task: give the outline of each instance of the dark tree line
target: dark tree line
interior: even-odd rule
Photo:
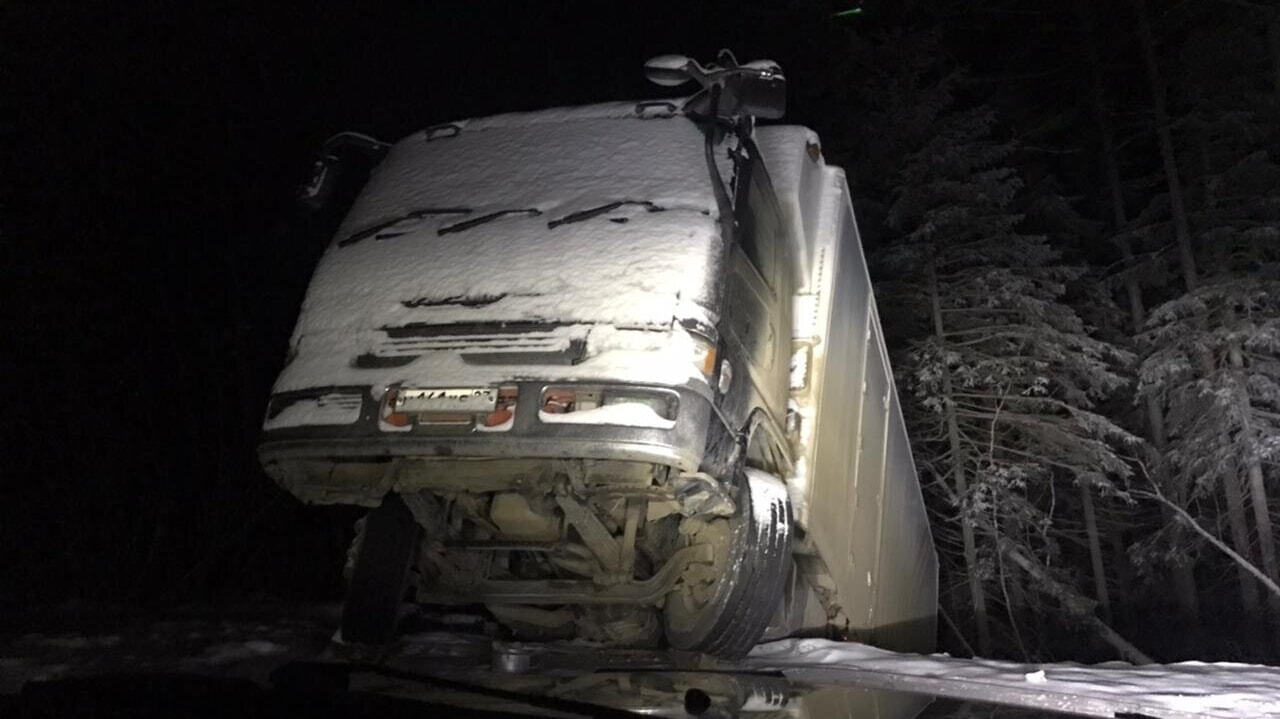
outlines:
[[[916,400],[907,417],[941,558],[945,644],[984,655],[1062,657],[1083,647],[1133,660],[1204,655],[1262,658],[1280,656],[1280,597],[1275,528],[1280,505],[1280,43],[1280,8],[1246,1],[1092,3],[1038,8],[992,0],[978,3],[916,5],[892,28],[861,28],[831,40],[839,71],[832,80],[849,109],[824,128],[828,153],[848,169],[895,356],[900,391]],[[983,16],[1012,18],[1009,32],[981,35],[1006,41],[1004,61],[964,52],[957,36]],[[1047,63],[1030,63],[1014,37],[1030,44],[1057,42],[1062,49]]]

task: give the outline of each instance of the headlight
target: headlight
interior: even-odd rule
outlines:
[[[263,426],[264,430],[272,430],[306,426],[337,425],[353,424],[360,419],[363,403],[363,394],[352,392],[326,392],[319,394],[290,394],[274,396],[269,403]]]

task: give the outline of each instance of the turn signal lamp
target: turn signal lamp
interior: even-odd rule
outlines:
[[[717,356],[716,345],[709,340],[693,334],[694,349],[692,359],[694,364],[706,379],[710,379],[715,372]]]

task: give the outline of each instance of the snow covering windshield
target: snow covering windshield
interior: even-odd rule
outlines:
[[[563,112],[492,118],[465,124],[457,135],[431,140],[421,133],[398,143],[373,175],[320,264],[307,297],[299,329],[360,328],[502,320],[594,321],[626,326],[667,326],[677,314],[676,302],[706,300],[691,294],[701,289],[717,251],[716,206],[702,152],[702,135],[693,123],[681,117],[658,119],[579,117]],[[563,222],[564,218],[605,206],[612,209],[581,221]]]

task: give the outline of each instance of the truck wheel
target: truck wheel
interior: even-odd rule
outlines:
[[[668,642],[673,648],[701,652],[731,659],[746,655],[763,634],[781,601],[791,562],[791,510],[786,488],[780,480],[764,472],[748,468],[739,481],[737,511],[733,517],[708,520],[695,532],[688,535],[688,543],[711,543],[716,553],[712,565],[692,565],[683,576],[680,584],[668,594],[664,608],[664,622]]]
[[[409,570],[418,541],[418,527],[409,509],[397,494],[387,494],[381,505],[367,514],[352,569],[342,616],[341,636],[344,641],[374,644],[389,642],[394,635],[400,605],[406,590]]]

